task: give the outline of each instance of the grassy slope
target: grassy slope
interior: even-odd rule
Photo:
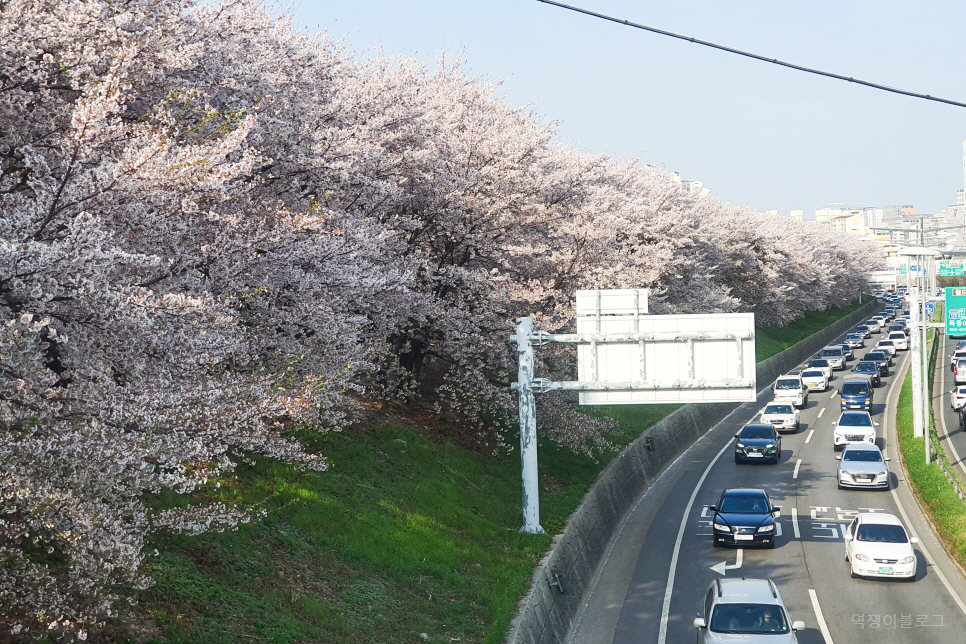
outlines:
[[[112,641],[193,642],[414,642],[425,632],[433,642],[501,642],[518,597],[523,593],[534,564],[550,546],[551,536],[521,535],[519,460],[517,455],[485,457],[447,445],[435,445],[418,432],[393,424],[364,431],[303,435],[299,438],[328,457],[331,469],[323,473],[300,472],[284,464],[262,459],[239,468],[237,478],[207,492],[213,498],[266,510],[267,517],[229,533],[156,539],[159,555],[148,560],[147,570],[158,582],[137,598],[148,614],[127,614],[122,622],[142,625],[139,630],[118,625],[103,635]],[[557,533],[612,454],[604,454],[596,461],[547,444],[541,444],[541,523],[550,535]],[[786,329],[758,329],[758,358],[776,353],[847,313],[852,308],[810,315]],[[610,439],[623,446],[677,406],[613,406],[605,411],[622,422]]]

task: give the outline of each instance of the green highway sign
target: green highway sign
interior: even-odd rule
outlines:
[[[960,287],[945,287],[946,336],[961,336],[966,335],[966,288]]]
[[[907,265],[903,264],[899,267],[900,276],[901,275],[907,275],[908,271]]]

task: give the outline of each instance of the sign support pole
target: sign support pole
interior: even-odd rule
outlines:
[[[530,339],[534,326],[532,318],[522,317],[516,320],[516,335],[510,339],[516,344],[518,363],[518,379],[514,387],[518,391],[519,407],[521,455],[522,464],[523,512],[524,524],[520,531],[532,534],[544,534],[539,522],[539,497],[535,397],[532,386],[534,378],[534,354]]]

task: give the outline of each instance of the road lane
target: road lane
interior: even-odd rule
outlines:
[[[778,465],[736,465],[727,449],[704,476],[709,461],[725,446],[730,446],[730,437],[771,398],[766,394],[755,407],[746,405],[719,426],[674,474],[677,484],[662,489],[652,501],[650,529],[638,521],[642,533],[628,539],[633,556],[622,557],[623,571],[602,569],[596,589],[606,602],[592,596],[569,640],[572,644],[660,642],[663,608],[670,562],[678,552],[667,615],[665,642],[690,642],[696,637],[691,621],[700,609],[707,586],[723,571],[728,576],[771,577],[778,585],[792,619],[803,619],[809,628],[798,636],[802,644],[825,642],[814,608],[813,593],[823,610],[831,639],[842,642],[949,642],[951,635],[966,632],[966,616],[921,556],[915,584],[850,578],[844,558],[843,530],[857,511],[880,511],[901,514],[890,492],[837,490],[831,428],[839,413],[839,401],[831,393],[812,393],[799,432],[783,435],[783,454]],[[782,530],[775,550],[744,549],[739,569],[736,550],[712,548],[708,508],[727,487],[762,487],[782,509]],[[889,451],[885,436],[885,397],[907,357],[901,355],[875,395],[874,418],[879,424],[879,445]],[[679,531],[684,509],[692,495],[695,499],[683,531]],[[903,485],[897,461],[892,464],[892,485]],[[619,592],[614,591],[608,579],[613,573],[624,578]],[[846,372],[837,372],[832,384],[836,390]]]

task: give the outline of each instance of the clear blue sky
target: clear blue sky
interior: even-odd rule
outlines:
[[[311,31],[325,30],[360,56],[376,48],[433,63],[444,49],[450,56],[463,52],[469,74],[500,80],[514,104],[529,104],[542,119],[559,123],[559,137],[580,150],[636,158],[705,182],[724,201],[762,209],[813,211],[833,201],[861,205],[914,204],[918,213],[936,213],[954,200],[956,190],[963,187],[963,142],[966,137],[966,109],[894,95],[794,71],[585,16],[530,0],[281,0],[293,8],[296,24]],[[662,2],[619,0],[572,0],[569,4],[767,56],[883,84],[966,102],[966,2],[868,0],[746,1],[697,0]]]

